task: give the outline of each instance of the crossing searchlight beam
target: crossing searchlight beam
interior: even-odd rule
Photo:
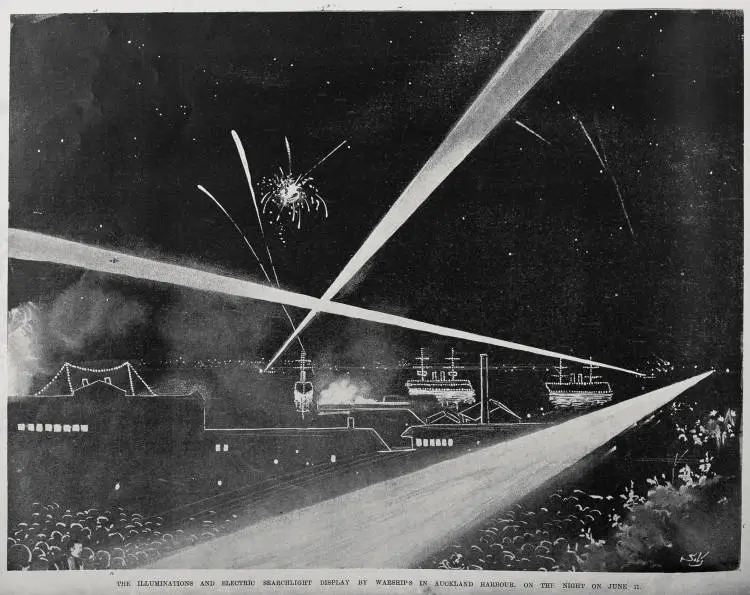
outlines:
[[[193,289],[287,305],[423,332],[526,352],[542,356],[562,359],[638,375],[644,374],[615,366],[491,337],[335,302],[328,301],[262,284],[174,264],[148,259],[34,232],[16,229],[8,229],[8,256],[19,260],[38,261],[66,265],[139,279],[175,285]]]
[[[361,269],[367,262],[404,223],[448,176],[518,103],[526,94],[555,64],[599,16],[600,11],[546,11],[539,18],[469,106],[444,139],[330,286],[321,297],[322,303],[328,303]],[[266,367],[267,371],[321,309],[312,309],[271,359]]]

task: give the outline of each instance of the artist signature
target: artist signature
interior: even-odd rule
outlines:
[[[680,562],[687,562],[688,567],[701,567],[705,558],[707,557],[710,552],[700,552],[689,554],[687,558],[681,556]]]

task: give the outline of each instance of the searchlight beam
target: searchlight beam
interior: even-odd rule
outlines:
[[[590,364],[627,373],[644,376],[638,372],[569,355],[442,326],[335,302],[329,302],[313,297],[246,280],[242,280],[197,269],[130,255],[25,230],[9,229],[8,240],[8,257],[23,260],[49,262],[162,283],[171,284],[206,291],[276,303],[348,317],[423,332],[526,352],[541,356],[557,358],[584,364]]]
[[[539,18],[477,96],[435,151],[322,296],[321,300],[328,303],[345,286],[448,176],[518,103],[526,94],[555,64],[599,16],[600,11],[546,11]],[[266,365],[267,371],[278,358],[313,319],[319,310],[313,308]]]
[[[487,518],[514,504],[617,436],[707,377],[712,373],[708,372],[587,414],[566,422],[507,441],[486,446],[395,478],[380,482],[334,498],[271,518],[241,530],[153,562],[150,568],[333,568],[413,568]]]

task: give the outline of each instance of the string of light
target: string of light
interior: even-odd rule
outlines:
[[[69,389],[69,393],[56,396],[72,396],[75,391],[72,381],[70,372],[71,368],[79,371],[96,374],[110,373],[127,368],[130,387],[130,395],[135,395],[135,390],[132,375],[133,373],[143,385],[151,396],[156,396],[156,394],[145,380],[140,375],[130,362],[125,362],[117,366],[105,368],[94,368],[82,366],[65,362],[60,368],[50,381],[34,394],[34,396],[40,396],[59,379],[63,372],[65,372]]]

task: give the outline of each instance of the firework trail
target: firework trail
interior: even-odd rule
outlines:
[[[270,278],[258,255],[241,229],[225,208],[223,206],[209,191],[200,184],[196,186],[211,199],[220,209],[230,221],[241,236],[258,263],[264,275],[270,283]]]
[[[305,177],[324,162],[337,151],[349,141],[345,140],[333,149],[325,156],[321,159],[312,167],[300,177]],[[291,172],[291,154],[289,151],[289,160],[290,174]],[[287,142],[287,150],[290,151],[288,140]]]
[[[637,241],[634,232],[628,213],[626,209],[624,199],[622,194],[618,183],[612,172],[608,168],[608,173],[609,173],[615,188],[621,204],[622,208],[629,230],[634,241]]]
[[[614,175],[609,167],[608,159],[601,133],[598,126],[598,121],[597,124],[597,134],[605,164],[607,165],[607,170],[610,175],[612,180],[621,203],[621,204],[625,218],[634,241],[636,239],[634,233],[629,216],[626,210],[623,197],[620,190],[619,185]]]
[[[327,303],[361,270],[370,259],[423,203],[508,114],[598,18],[600,11],[563,11],[548,10],[541,15],[463,113],[442,141],[324,293],[321,300]],[[266,366],[267,371],[294,340],[293,334],[279,348]],[[297,333],[301,332],[313,319],[318,311],[313,309],[299,324]]]
[[[604,159],[602,157],[583,123],[580,118],[574,116],[580,126],[602,167],[602,169],[608,173],[614,186],[620,202],[629,230],[634,241],[636,241],[635,234],[626,207],[625,202],[618,183],[614,175]]]
[[[552,144],[539,134],[518,120],[514,120],[515,124],[527,131],[546,144],[550,145]]]
[[[609,166],[608,159],[602,137],[601,130],[599,126],[599,122],[597,117],[595,115],[594,121],[597,131],[597,139],[599,143],[604,161],[607,166]]]
[[[588,132],[580,118],[573,116],[579,124],[582,130],[602,167],[602,169],[608,171],[607,166]]]
[[[262,237],[269,260],[270,265],[276,281],[276,285],[280,286],[279,280],[268,244],[265,235],[262,220],[255,193],[245,151],[237,132],[232,129],[231,134],[237,148],[248,184]],[[291,165],[291,153],[289,153],[290,167]]]
[[[253,247],[241,229],[225,208],[221,204],[210,192],[201,185],[197,185],[198,189],[205,193],[221,210],[226,216],[241,236],[253,256],[254,256],[260,267],[262,272],[269,284],[274,285],[270,277]],[[294,332],[296,328],[295,323],[285,305],[282,304],[282,308]],[[298,344],[302,347],[302,342],[298,336]],[[277,279],[277,287],[278,285],[278,277]]]
[[[287,305],[294,307],[323,312],[447,337],[510,349],[563,360],[615,370],[638,376],[645,376],[640,372],[566,354],[429,323],[337,302],[317,298],[268,285],[127,254],[39,233],[10,228],[8,232],[8,257],[22,260],[54,263],[121,276],[152,281],[163,284],[170,284],[213,293]]]
[[[266,250],[277,287],[281,286],[268,243],[266,239],[263,225],[253,185],[245,150],[236,131],[232,130],[231,134],[239,154],[250,192],[257,218],[260,231]],[[282,308],[293,329],[297,328],[294,321],[286,307],[282,304]],[[289,150],[289,162],[291,168],[291,153]],[[300,347],[303,348],[302,340],[298,340]],[[271,283],[270,278],[266,275],[268,282]]]

